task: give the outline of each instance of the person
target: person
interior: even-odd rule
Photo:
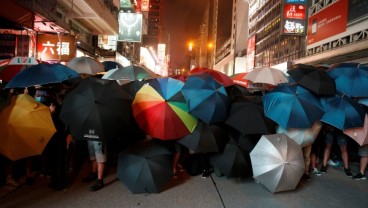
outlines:
[[[349,166],[347,147],[347,136],[340,130],[339,130],[332,126],[328,125],[325,140],[326,145],[325,146],[323,159],[323,163],[320,170],[323,173],[327,173],[327,163],[329,159],[334,138],[336,138],[341,150],[341,155],[343,162],[345,175],[352,178],[352,175]]]
[[[312,145],[311,152],[310,160],[311,164],[312,172],[317,176],[321,176],[321,173],[318,167],[318,161],[322,161],[319,159],[322,158],[323,153],[324,149],[325,141],[324,143],[326,132],[326,125],[323,124],[321,129],[318,135]]]
[[[87,141],[91,165],[91,171],[87,177],[82,180],[82,182],[90,182],[96,180],[95,184],[90,187],[90,191],[97,191],[103,188],[104,187],[104,183],[103,179],[106,160],[106,156],[103,142],[99,141],[95,141],[89,140]]]
[[[359,147],[359,156],[361,157],[360,160],[360,171],[354,176],[353,177],[354,180],[366,180],[366,178],[365,173],[368,162],[368,144]]]
[[[311,160],[310,157],[311,159],[311,154],[312,144],[311,144],[309,145],[308,145],[302,148],[303,156],[304,156],[305,166],[305,172],[302,177],[303,179],[307,180],[311,180],[311,178],[309,174],[309,169]]]

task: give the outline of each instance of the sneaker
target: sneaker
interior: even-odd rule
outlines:
[[[202,174],[202,178],[208,178],[210,175],[211,174],[209,170],[203,170]]]
[[[305,174],[305,172],[302,177],[302,179],[307,180],[311,180],[311,176],[310,178],[309,174]]]
[[[82,182],[85,183],[95,181],[97,178],[97,173],[90,172],[88,176],[82,179]]]
[[[323,164],[320,169],[320,172],[323,173],[327,173],[327,166],[323,166]]]
[[[103,180],[97,180],[95,184],[90,187],[89,190],[93,192],[97,191],[103,188],[104,187],[104,183]]]
[[[357,175],[353,176],[353,179],[356,180],[366,180],[366,176],[359,172]]]
[[[319,168],[314,168],[313,171],[314,174],[318,176],[322,175],[321,174],[321,172],[317,169]]]
[[[344,169],[346,176],[350,177],[354,177],[353,176],[349,168],[344,168]]]
[[[14,187],[18,187],[21,185],[11,176],[7,176],[6,181],[6,185]]]

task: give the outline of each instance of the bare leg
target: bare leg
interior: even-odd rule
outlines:
[[[98,180],[102,180],[103,178],[105,163],[96,163],[97,165],[96,164],[97,168],[97,174]]]
[[[173,160],[173,174],[175,175],[177,173],[177,169],[178,163],[180,156],[180,152],[176,152],[174,155]]]
[[[360,163],[360,171],[362,174],[363,176],[365,173],[365,172],[368,162],[368,156],[363,156],[362,158],[361,156]]]
[[[340,145],[342,160],[343,160],[344,168],[347,169],[349,168],[348,159],[347,147],[346,145],[342,145],[341,147]]]
[[[324,152],[323,162],[323,166],[326,166],[327,164],[327,162],[330,156],[331,146],[331,144],[326,144]]]
[[[311,164],[313,169],[316,168],[316,154],[315,153],[311,153]]]

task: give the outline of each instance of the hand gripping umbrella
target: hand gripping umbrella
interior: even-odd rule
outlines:
[[[76,139],[105,141],[110,139],[114,139],[128,126],[131,113],[131,102],[128,96],[115,81],[109,80],[104,80],[97,78],[90,77],[85,79],[75,88],[68,92],[68,93],[65,97],[60,114],[60,118],[64,123],[66,125],[70,126],[70,129],[73,135]]]
[[[152,80],[147,84],[143,85],[136,95],[132,106],[135,119],[139,125],[145,132],[155,138],[166,140],[178,139],[187,135],[193,131],[197,123],[197,118],[196,118],[188,112],[188,106],[181,91],[184,85],[184,83],[178,80],[171,78],[158,78]]]
[[[0,130],[1,134],[0,139],[0,153],[12,160],[16,160],[36,155],[40,155],[50,139],[56,131],[54,124],[52,120],[50,111],[48,107],[36,101],[30,96],[26,94],[22,94],[12,98],[10,105],[0,112]]]
[[[271,135],[263,135],[260,140],[250,154],[253,172],[253,177],[267,188],[272,193],[290,190],[294,190],[299,182],[305,170],[304,160],[301,147],[293,140],[284,134],[275,134]]]
[[[189,112],[200,119],[207,124],[211,124],[225,121],[227,114],[229,102],[228,96],[224,86],[215,80],[209,75],[205,74],[199,75],[193,75],[189,76],[182,90],[185,98],[189,106]]]
[[[117,172],[117,176],[128,188],[133,193],[159,193],[167,182],[171,179],[173,174],[172,169],[172,155],[167,149],[160,145],[151,141],[145,142],[138,143],[127,148],[119,154]]]

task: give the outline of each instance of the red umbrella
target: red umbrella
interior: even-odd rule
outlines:
[[[143,85],[137,93],[133,102],[133,113],[136,120],[141,129],[143,129],[145,133],[151,135],[152,137],[164,140],[169,140],[181,138],[187,135],[193,131],[197,123],[197,118],[188,113],[188,106],[181,91],[184,84],[183,82],[170,78],[157,78],[152,80],[147,84]]]
[[[181,80],[179,81],[185,82],[187,80],[187,76],[185,75],[180,74],[178,75],[174,75],[169,77],[176,79],[177,80]]]
[[[192,69],[191,69],[188,74],[190,75],[195,73],[200,72],[204,70],[207,70],[208,68],[197,67]]]
[[[234,83],[232,79],[227,75],[219,71],[217,71],[213,69],[205,69],[200,71],[194,72],[189,73],[192,75],[207,74],[211,76],[217,81],[223,85],[224,87],[228,87],[229,86],[234,85]]]
[[[38,60],[32,57],[16,57],[12,59],[11,59],[7,65],[0,71],[0,80],[2,80],[8,82],[18,73],[23,70],[31,66],[39,64],[41,61]]]

